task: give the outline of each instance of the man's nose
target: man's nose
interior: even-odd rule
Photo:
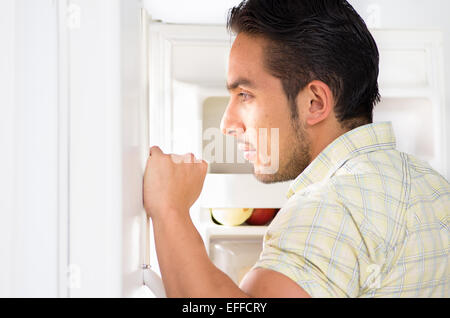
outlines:
[[[244,125],[236,107],[231,103],[227,107],[222,118],[220,126],[221,131],[225,135],[229,135],[237,137],[245,132],[245,125]]]

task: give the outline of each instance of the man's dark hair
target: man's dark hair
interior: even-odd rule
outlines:
[[[343,0],[245,0],[228,12],[227,29],[237,34],[241,32],[253,36],[259,36],[267,40],[269,44],[265,49],[265,65],[271,74],[280,79],[284,90],[291,104],[291,112],[294,119],[298,116],[295,102],[298,94],[307,84],[314,80],[324,81],[330,88],[336,101],[335,113],[342,126],[351,129],[361,125],[372,122],[373,107],[380,99],[377,81],[379,70],[379,55],[377,46],[364,21],[347,1]]]

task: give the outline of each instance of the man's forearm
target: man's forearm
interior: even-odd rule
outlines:
[[[165,216],[153,221],[154,234],[157,254],[162,276],[166,291],[167,297],[248,297],[230,278],[216,267],[214,265],[209,258],[202,240],[191,220],[187,211],[168,211]]]

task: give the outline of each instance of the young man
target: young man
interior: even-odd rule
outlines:
[[[144,180],[144,205],[153,222],[158,258],[167,296],[177,297],[448,297],[448,213],[450,209],[450,187],[448,182],[427,164],[395,149],[395,138],[390,123],[372,124],[372,109],[379,100],[377,81],[378,73],[378,50],[372,37],[361,18],[345,0],[247,0],[229,12],[228,27],[237,34],[229,56],[228,85],[231,98],[222,120],[223,132],[237,137],[246,156],[254,165],[255,178],[266,183],[295,179],[289,189],[288,200],[271,224],[264,238],[264,248],[259,260],[238,287],[209,260],[204,245],[189,216],[189,209],[200,194],[207,169],[206,162],[184,163],[152,146]],[[279,128],[279,154],[278,171],[267,174],[266,165],[259,157],[258,142],[255,132],[260,128]]]

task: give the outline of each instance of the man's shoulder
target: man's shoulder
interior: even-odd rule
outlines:
[[[353,156],[344,163],[336,170],[331,179],[336,182],[344,184],[349,183],[351,184],[356,183],[360,184],[362,180],[367,180],[384,178],[386,182],[406,182],[411,179],[428,178],[435,178],[440,182],[448,185],[448,181],[435,169],[426,161],[408,153],[401,152],[395,149],[380,150]]]
[[[370,233],[378,242],[384,237],[388,230],[389,219],[395,219],[404,198],[403,194],[409,186],[405,184],[402,169],[402,157],[398,151],[385,151],[356,156],[348,160],[330,176],[321,182],[312,184],[290,198],[285,208],[290,211],[297,210],[299,215],[311,214],[313,218],[321,209],[326,209],[335,216],[350,217],[358,228],[364,225],[365,232]],[[291,213],[286,211],[286,215]]]
[[[330,176],[321,181],[310,185],[291,196],[286,205],[286,209],[309,211],[313,212],[317,209],[322,208],[348,213],[355,219],[362,222],[364,218],[370,217],[371,223],[378,221],[382,224],[386,224],[388,218],[396,220],[396,214],[407,208],[416,197],[421,197],[425,195],[449,195],[450,188],[447,180],[438,173],[427,163],[413,156],[393,149],[385,151],[377,151],[355,156],[345,162]]]

